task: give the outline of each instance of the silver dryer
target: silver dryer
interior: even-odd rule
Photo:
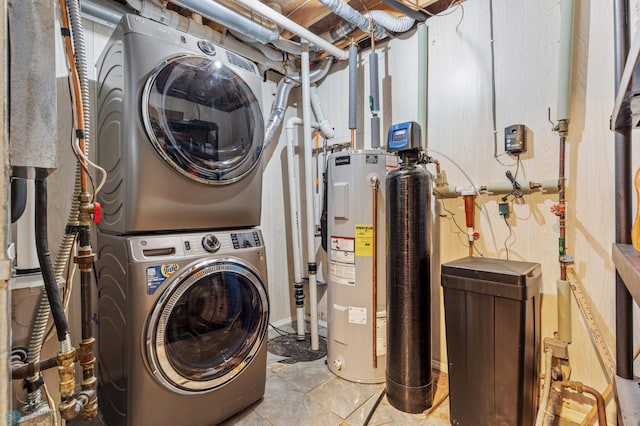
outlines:
[[[121,236],[97,233],[100,250],[97,270],[99,277],[99,340],[98,361],[99,395],[102,414],[109,425],[168,425],[199,426],[216,424],[237,413],[262,397],[264,393],[266,376],[266,341],[269,311],[265,252],[261,232],[255,228],[243,231],[142,236]]]
[[[108,181],[98,196],[103,208],[103,218],[99,226],[101,230],[119,234],[206,229],[237,228],[257,226],[260,222],[262,174],[261,156],[264,136],[264,118],[261,107],[262,80],[254,63],[207,41],[136,15],[124,15],[97,62],[97,156],[99,164],[108,171]]]

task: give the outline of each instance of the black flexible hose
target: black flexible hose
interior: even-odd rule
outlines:
[[[37,254],[43,277],[45,289],[51,310],[59,342],[64,341],[69,334],[69,325],[65,314],[63,304],[59,292],[49,250],[47,228],[47,190],[46,177],[42,178],[37,177],[35,181],[35,233]]]

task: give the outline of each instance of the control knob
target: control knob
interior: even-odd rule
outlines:
[[[211,234],[207,234],[202,240],[202,244],[204,249],[209,252],[213,253],[219,250],[221,246],[221,244],[217,237]]]

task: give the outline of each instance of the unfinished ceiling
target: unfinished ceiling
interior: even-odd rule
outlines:
[[[263,2],[276,10],[280,9],[280,13],[316,34],[322,34],[338,26],[343,22],[341,18],[335,15],[317,0],[272,0]],[[399,0],[403,5],[415,10],[420,10],[429,15],[439,13],[462,0]],[[372,10],[382,10],[401,17],[401,14],[381,0],[353,0],[346,2],[354,9],[362,13]],[[356,42],[366,41],[368,35],[359,30],[354,30],[347,38],[334,42],[336,46],[343,48],[347,46],[352,38]],[[236,4],[231,0],[219,0],[224,4],[259,21],[261,17],[256,15]],[[192,14],[189,10],[168,1],[168,7],[186,16]],[[203,23],[221,32],[225,28],[215,22],[203,18]],[[294,38],[294,34],[284,31],[281,37],[288,38]],[[119,3],[126,4],[126,0],[112,0]]]

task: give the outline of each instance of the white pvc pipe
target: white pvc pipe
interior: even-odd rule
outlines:
[[[309,48],[307,40],[302,40],[301,65],[301,73],[303,134],[304,140],[305,186],[306,212],[307,228],[307,255],[309,267],[309,287],[311,350],[315,351],[319,349],[318,316],[317,310],[318,306],[315,246],[315,224],[314,219],[313,196],[312,152],[313,148],[311,138],[311,119],[309,61]]]
[[[335,133],[333,128],[330,124],[324,113],[318,91],[317,87],[315,85],[310,87],[310,99],[312,108],[318,124],[320,130],[327,139],[330,139],[334,137]]]
[[[298,175],[295,158],[294,147],[294,126],[298,126],[302,124],[302,119],[298,117],[292,117],[287,120],[286,127],[287,156],[288,168],[288,180],[290,203],[291,231],[293,247],[294,284],[301,284],[303,279],[302,264],[302,240],[301,219],[300,215],[301,211],[300,195],[298,189],[297,184],[300,180]],[[304,339],[305,333],[304,307],[296,307],[297,333],[298,337]],[[318,129],[318,123],[314,122],[311,126]]]
[[[346,60],[348,57],[348,51],[340,49],[293,21],[289,19],[257,0],[234,0],[234,2],[239,4],[271,21],[281,27],[297,35],[308,42],[329,53],[339,60]]]
[[[552,367],[553,351],[548,348],[545,352],[545,374],[543,392],[540,400],[540,404],[538,410],[536,418],[535,426],[542,426],[545,415],[546,408],[548,404],[550,389],[551,389],[552,373]]]
[[[19,270],[34,270],[40,267],[36,249],[34,232],[35,228],[35,207],[34,194],[35,192],[33,179],[26,179],[26,206],[23,213],[16,223],[17,228],[16,232],[17,244],[16,268]]]

